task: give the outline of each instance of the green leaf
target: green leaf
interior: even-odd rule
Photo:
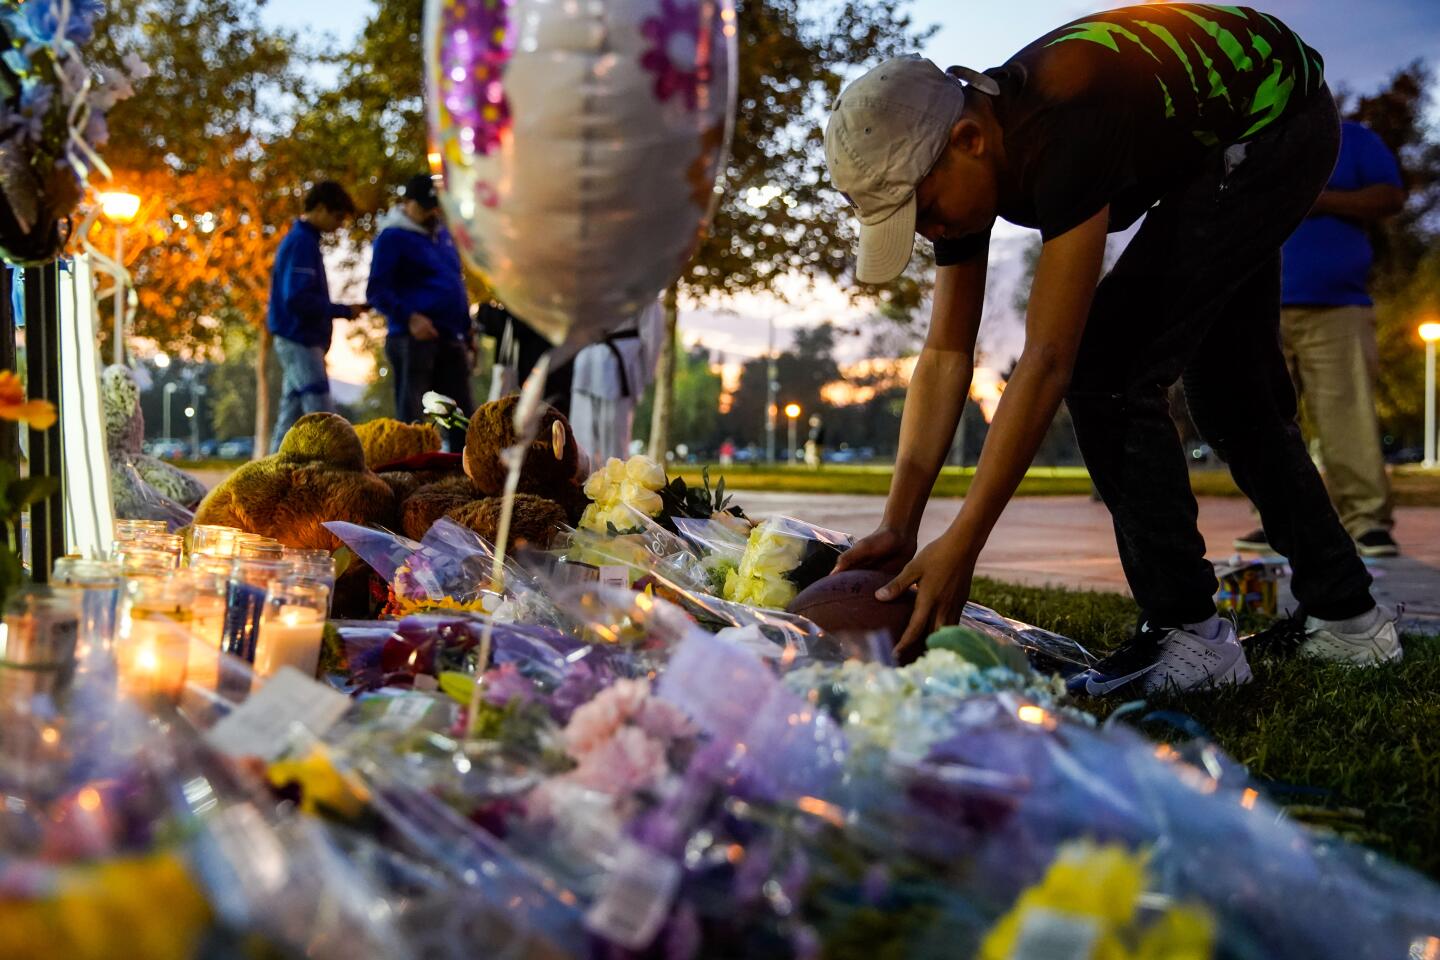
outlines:
[[[22,510],[43,501],[59,490],[61,482],[55,477],[31,477],[16,481],[11,487],[10,498],[16,508]]]

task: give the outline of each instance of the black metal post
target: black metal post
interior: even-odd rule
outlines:
[[[18,358],[15,320],[12,307],[12,281],[11,268],[0,261],[0,370],[18,371]],[[0,420],[0,462],[19,463],[18,425],[10,421]]]
[[[31,397],[47,400],[60,408],[59,293],[59,265],[53,262],[45,266],[26,269],[25,284],[26,349],[29,393]],[[64,553],[64,511],[62,483],[52,495],[30,508],[32,582],[47,583],[54,560]],[[58,423],[44,432],[28,428],[30,475],[62,478],[62,426]]]

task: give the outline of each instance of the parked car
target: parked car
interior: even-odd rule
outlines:
[[[223,441],[217,446],[215,455],[220,459],[229,460],[248,460],[253,457],[254,449],[254,442],[253,437],[242,437]]]
[[[145,451],[151,455],[166,460],[179,460],[186,456],[188,445],[179,439],[171,438],[161,438],[147,442],[144,446]]]

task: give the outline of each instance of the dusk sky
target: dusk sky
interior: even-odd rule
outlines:
[[[1366,92],[1378,87],[1394,70],[1418,58],[1440,66],[1440,0],[1270,0],[1261,7],[1289,24],[1324,55],[1331,87]],[[973,0],[913,0],[911,7],[919,24],[939,23],[940,29],[922,51],[942,66],[957,63],[981,69],[998,64],[1035,37],[1060,24],[1106,6],[1083,0],[1013,0],[1001,3],[980,3]],[[783,331],[786,327],[809,325],[827,319],[854,325],[865,316],[851,307],[842,292],[827,284],[812,292],[798,289],[788,304],[771,297],[751,298],[723,304],[721,309],[684,311],[681,322],[687,341],[701,340],[708,346],[742,355],[763,353],[769,318]],[[1020,332],[1005,286],[1014,282],[1016,253],[1029,233],[1018,229],[1000,234],[992,256],[994,310],[988,312],[981,339],[998,365],[1019,346]],[[313,33],[328,31],[344,46],[355,36],[373,7],[369,0],[329,0],[322,4],[271,4],[265,14],[269,20]],[[1440,103],[1432,114],[1440,117]]]

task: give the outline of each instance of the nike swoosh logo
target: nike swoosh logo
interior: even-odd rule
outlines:
[[[1092,696],[1102,696],[1127,685],[1154,669],[1159,664],[1152,664],[1137,671],[1123,677],[1102,681],[1089,677],[1086,682],[1086,692]]]

